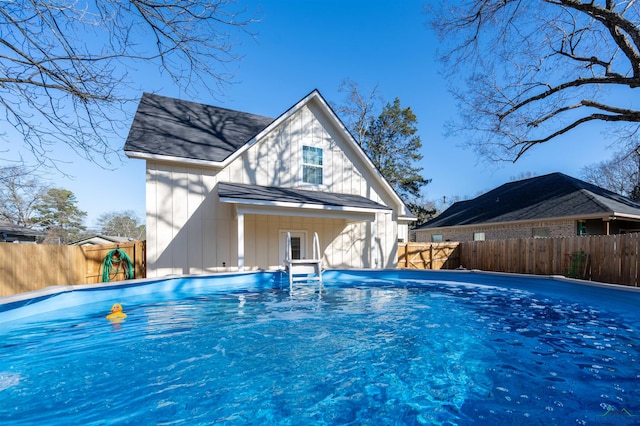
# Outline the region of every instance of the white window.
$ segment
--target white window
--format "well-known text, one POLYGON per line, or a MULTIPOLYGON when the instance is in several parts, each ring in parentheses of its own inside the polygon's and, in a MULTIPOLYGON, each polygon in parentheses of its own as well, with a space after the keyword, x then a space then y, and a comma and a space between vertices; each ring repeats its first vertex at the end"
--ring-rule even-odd
POLYGON ((532 237, 535 238, 546 238, 551 236, 550 229, 548 228, 533 228, 532 231, 532 237))
POLYGON ((485 239, 485 233, 483 232, 474 232, 473 236, 473 240, 476 241, 484 241, 485 239))
POLYGON ((322 185, 323 181, 323 152, 322 148, 307 146, 303 146, 302 171, 302 179, 303 183, 318 185, 322 185))
POLYGON ((431 237, 431 242, 441 242, 443 241, 443 237, 442 234, 432 234, 431 237))

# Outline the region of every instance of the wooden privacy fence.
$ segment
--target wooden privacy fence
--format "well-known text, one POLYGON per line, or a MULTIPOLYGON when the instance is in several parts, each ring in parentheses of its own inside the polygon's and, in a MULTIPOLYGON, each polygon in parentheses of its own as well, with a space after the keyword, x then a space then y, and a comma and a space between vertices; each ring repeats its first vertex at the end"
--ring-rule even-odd
POLYGON ((500 272, 548 275, 561 275, 608 283, 639 286, 640 260, 637 255, 640 251, 640 233, 606 236, 589 236, 558 238, 536 238, 447 243, 407 243, 405 248, 399 248, 399 267, 419 268, 432 269, 453 269, 459 266, 466 268, 500 272), (432 251, 444 255, 446 251, 438 248, 443 244, 456 245, 451 251, 451 258, 446 261, 430 257, 432 251), (420 250, 418 244, 424 245, 420 250))
POLYGON ((460 243, 456 242, 430 243, 421 243, 411 242, 407 243, 398 243, 398 268, 426 269, 454 269, 460 266, 459 253, 458 247, 460 243))
MULTIPOLYGON (((49 286, 61 285, 92 284, 102 282, 102 265, 105 258, 110 251, 119 248, 128 255, 133 264, 134 278, 142 278, 146 276, 146 245, 144 240, 126 243, 85 246, 65 246, 33 244, 16 244, 4 243, 0 244, 0 296, 2 297, 29 291, 39 290, 49 286)), ((110 281, 118 281, 124 279, 123 267, 116 263, 110 275, 110 281)))

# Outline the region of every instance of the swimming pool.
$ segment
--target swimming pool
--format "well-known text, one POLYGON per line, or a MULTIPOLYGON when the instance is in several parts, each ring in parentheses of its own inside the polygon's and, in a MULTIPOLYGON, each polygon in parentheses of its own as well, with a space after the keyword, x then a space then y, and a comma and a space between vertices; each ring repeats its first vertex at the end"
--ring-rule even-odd
POLYGON ((13 300, 0 307, 0 424, 98 425, 109 424, 461 424, 637 424, 640 417, 639 361, 640 293, 579 284, 563 280, 471 272, 431 271, 326 271, 324 292, 300 291, 289 294, 286 278, 277 273, 254 273, 195 278, 178 278, 113 285, 102 289, 86 286, 32 300, 13 300), (104 319, 113 302, 121 302, 128 317, 119 324, 104 319))

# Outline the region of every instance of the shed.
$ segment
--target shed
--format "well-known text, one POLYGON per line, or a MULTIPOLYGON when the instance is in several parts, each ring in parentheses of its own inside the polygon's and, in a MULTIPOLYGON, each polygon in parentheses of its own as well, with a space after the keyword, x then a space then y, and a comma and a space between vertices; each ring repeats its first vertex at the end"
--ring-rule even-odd
POLYGON ((284 261, 285 239, 288 232, 297 248, 295 255, 302 260, 310 255, 313 233, 319 234, 323 266, 331 268, 382 268, 397 267, 397 241, 408 241, 408 224, 415 219, 407 207, 356 142, 319 92, 314 90, 276 118, 269 117, 146 93, 142 97, 124 147, 126 156, 146 161, 146 185, 147 273, 149 277, 171 274, 192 274, 236 270, 279 269, 284 261))

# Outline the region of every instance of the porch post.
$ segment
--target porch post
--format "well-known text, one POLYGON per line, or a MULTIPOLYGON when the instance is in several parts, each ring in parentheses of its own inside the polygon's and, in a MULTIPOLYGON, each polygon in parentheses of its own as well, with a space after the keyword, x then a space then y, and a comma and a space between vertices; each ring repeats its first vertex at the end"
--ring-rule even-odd
POLYGON ((238 226, 237 230, 238 246, 238 271, 241 272, 244 270, 244 255, 245 257, 244 250, 244 212, 238 210, 237 216, 238 226))

